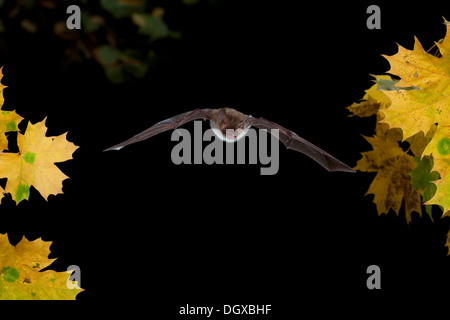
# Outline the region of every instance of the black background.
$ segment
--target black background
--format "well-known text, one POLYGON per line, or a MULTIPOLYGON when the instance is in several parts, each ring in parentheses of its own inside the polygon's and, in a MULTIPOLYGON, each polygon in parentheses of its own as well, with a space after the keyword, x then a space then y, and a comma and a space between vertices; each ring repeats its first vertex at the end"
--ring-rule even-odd
POLYGON ((280 147, 280 170, 275 176, 259 176, 260 165, 174 165, 169 156, 174 145, 168 132, 117 152, 101 153, 104 149, 123 140, 172 115, 198 108, 230 106, 248 114, 265 117, 291 129, 351 166, 370 148, 360 134, 372 135, 375 119, 349 118, 345 107, 358 100, 371 84, 369 75, 387 72, 390 64, 380 55, 397 53, 396 42, 411 50, 415 34, 426 49, 446 34, 442 17, 450 17, 449 9, 436 5, 419 8, 406 3, 362 2, 356 4, 315 2, 302 6, 294 2, 236 1, 217 7, 205 3, 195 7, 184 6, 174 1, 166 10, 166 22, 183 32, 183 40, 167 47, 171 57, 154 68, 146 79, 119 85, 107 83, 100 68, 92 62, 63 72, 55 62, 62 55, 52 36, 37 38, 22 32, 6 35, 12 54, 3 62, 6 106, 13 108, 26 119, 36 122, 47 116, 48 134, 58 135, 68 131, 68 139, 80 146, 72 161, 59 165, 70 178, 64 182, 64 195, 51 196, 46 203, 34 189, 30 199, 17 206, 5 199, 0 210, 0 232, 9 234, 12 243, 17 243, 24 234, 29 239, 53 241, 51 257, 58 257, 52 268, 61 271, 73 264, 80 266, 82 287, 87 290, 78 296, 76 306, 62 304, 76 313, 94 309, 106 313, 124 310, 173 319, 184 305, 271 304, 274 319, 306 312, 340 314, 363 304, 372 310, 394 305, 403 308, 431 307, 449 298, 450 268, 445 240, 450 224, 436 209, 433 223, 425 213, 421 219, 416 212, 408 226, 403 213, 378 216, 371 196, 364 196, 374 174, 329 173, 307 157, 280 147), (372 3, 381 7, 381 30, 368 30, 366 9, 372 3), (381 290, 368 290, 366 268, 373 263, 381 268, 381 290))

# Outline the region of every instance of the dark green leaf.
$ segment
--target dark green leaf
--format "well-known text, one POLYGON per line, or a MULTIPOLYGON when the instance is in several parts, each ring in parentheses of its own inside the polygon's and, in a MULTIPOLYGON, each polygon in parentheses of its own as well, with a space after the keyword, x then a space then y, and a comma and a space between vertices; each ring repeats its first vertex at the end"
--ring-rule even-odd
POLYGON ((129 16, 134 12, 142 9, 144 1, 141 2, 141 4, 133 4, 133 2, 127 3, 120 2, 116 0, 101 0, 100 3, 103 9, 104 9, 110 13, 114 18, 118 19, 123 18, 129 16))
POLYGON ((119 60, 120 54, 120 52, 116 49, 109 45, 104 45, 100 47, 99 52, 99 57, 102 63, 104 64, 108 64, 113 63, 119 60))
POLYGON ((169 28, 161 18, 155 17, 150 14, 143 13, 145 14, 139 14, 138 18, 134 20, 137 25, 138 23, 139 29, 139 33, 147 35, 153 40, 164 38, 169 36, 169 28))
POLYGON ((424 156, 421 160, 419 156, 414 158, 415 162, 417 163, 417 167, 409 173, 411 177, 411 182, 413 190, 418 190, 428 186, 430 182, 438 179, 439 175, 436 171, 430 172, 433 167, 433 159, 429 156, 424 156))

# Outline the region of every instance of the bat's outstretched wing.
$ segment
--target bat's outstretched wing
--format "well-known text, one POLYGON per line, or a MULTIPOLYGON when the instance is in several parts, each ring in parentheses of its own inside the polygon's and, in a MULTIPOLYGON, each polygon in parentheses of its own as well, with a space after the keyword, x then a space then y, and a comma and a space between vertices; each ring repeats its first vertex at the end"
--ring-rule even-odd
POLYGON ((196 109, 196 110, 183 113, 168 119, 161 121, 144 131, 121 143, 106 149, 103 151, 118 150, 124 147, 131 144, 147 139, 153 136, 162 132, 175 129, 184 124, 190 121, 199 119, 210 120, 211 114, 211 109, 196 109))
POLYGON ((316 146, 299 136, 295 133, 277 124, 262 118, 258 118, 248 117, 245 123, 257 128, 266 129, 279 129, 279 139, 288 149, 292 149, 300 152, 310 157, 329 171, 355 172, 354 170, 342 162, 316 146))

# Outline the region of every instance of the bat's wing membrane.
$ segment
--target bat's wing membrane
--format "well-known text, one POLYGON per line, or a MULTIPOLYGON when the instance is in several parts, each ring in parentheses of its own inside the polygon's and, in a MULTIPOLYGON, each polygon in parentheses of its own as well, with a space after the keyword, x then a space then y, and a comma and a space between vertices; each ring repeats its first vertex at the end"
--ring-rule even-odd
POLYGON ((196 109, 196 110, 183 113, 168 119, 162 121, 157 123, 151 127, 144 131, 121 143, 104 150, 105 151, 115 150, 119 150, 124 147, 131 144, 147 139, 153 136, 162 132, 175 129, 184 124, 191 121, 199 119, 209 120, 211 115, 210 109, 196 109))
POLYGON ((277 124, 262 118, 248 118, 248 124, 257 128, 266 129, 279 129, 279 140, 288 148, 302 153, 310 157, 329 171, 334 171, 355 172, 353 169, 323 150, 299 136, 295 133, 277 124))

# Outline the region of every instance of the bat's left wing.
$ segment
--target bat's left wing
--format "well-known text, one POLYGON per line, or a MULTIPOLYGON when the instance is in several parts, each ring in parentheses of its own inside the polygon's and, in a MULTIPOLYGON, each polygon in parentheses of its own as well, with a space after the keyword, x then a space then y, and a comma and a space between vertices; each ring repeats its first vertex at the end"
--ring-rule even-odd
POLYGON ((248 124, 257 128, 266 129, 279 129, 279 139, 288 149, 292 149, 302 153, 310 157, 329 171, 356 172, 348 166, 325 151, 297 135, 296 133, 285 128, 277 124, 263 118, 254 118, 250 116, 244 121, 248 124))
POLYGON ((161 121, 144 131, 121 143, 106 149, 103 151, 118 150, 124 147, 131 144, 147 139, 153 136, 162 132, 175 129, 184 124, 190 121, 200 119, 209 120, 211 116, 211 109, 198 109, 191 111, 180 114, 168 119, 161 121))

